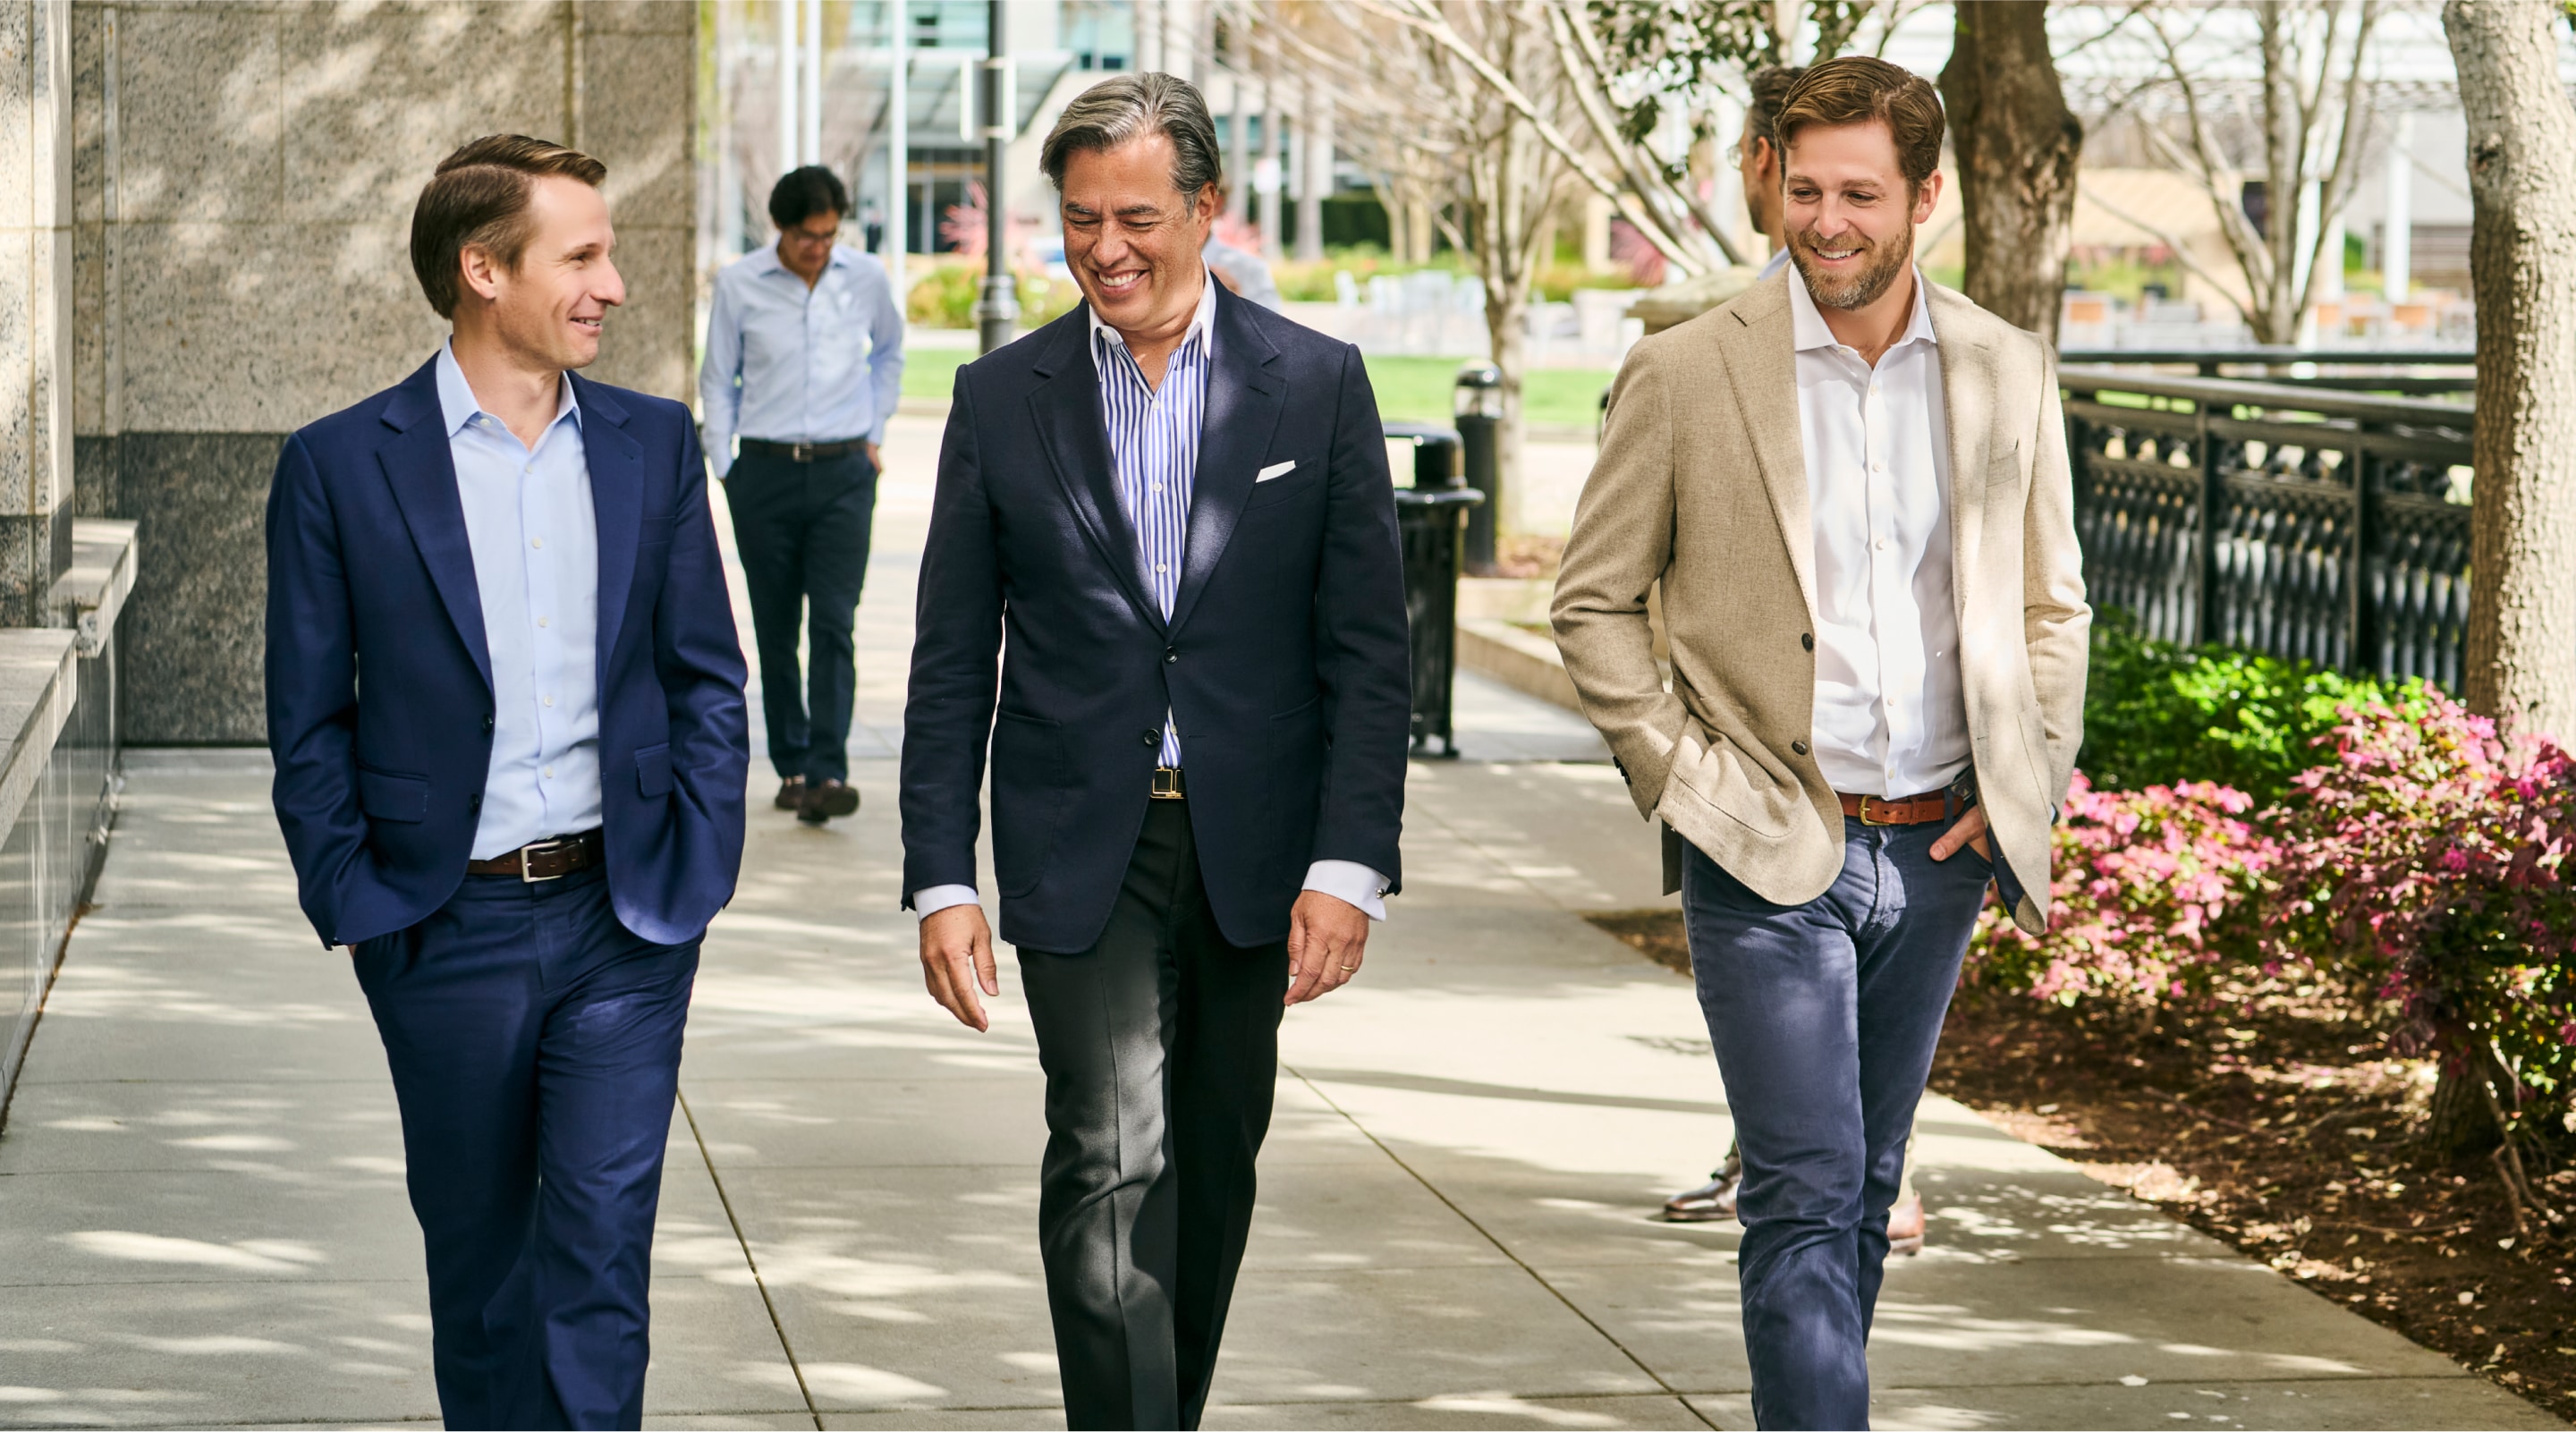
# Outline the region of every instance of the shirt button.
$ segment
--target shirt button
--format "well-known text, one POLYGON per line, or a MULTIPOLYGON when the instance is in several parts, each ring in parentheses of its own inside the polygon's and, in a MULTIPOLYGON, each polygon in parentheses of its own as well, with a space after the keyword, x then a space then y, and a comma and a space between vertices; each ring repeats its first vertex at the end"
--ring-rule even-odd
POLYGON ((551 779, 554 774, 550 765, 542 769, 542 774, 544 778, 551 779))
POLYGON ((548 708, 552 708, 555 704, 554 699, 550 694, 542 698, 542 704, 548 708))
POLYGON ((548 627, 549 623, 549 618, 541 616, 537 620, 536 625, 542 629, 548 627))
POLYGON ((1157 574, 1164 574, 1168 572, 1168 568, 1167 564, 1161 563, 1156 563, 1155 570, 1157 574))
POLYGON ((541 537, 532 539, 532 547, 538 549, 542 549, 543 545, 543 541, 541 537))

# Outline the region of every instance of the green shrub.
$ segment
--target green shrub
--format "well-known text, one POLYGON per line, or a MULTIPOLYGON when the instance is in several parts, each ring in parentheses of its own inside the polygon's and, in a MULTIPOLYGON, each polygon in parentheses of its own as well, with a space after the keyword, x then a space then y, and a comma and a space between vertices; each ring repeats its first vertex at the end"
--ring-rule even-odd
POLYGON ((2190 648, 2145 637, 2118 611, 2096 615, 2080 764, 2100 790, 2131 790, 2213 781, 2246 793, 2259 808, 2279 802, 2298 773, 2331 759, 2332 751, 2320 748, 2341 723, 2339 708, 2389 704, 2419 716, 2428 709, 2426 685, 2417 679, 2391 684, 2220 646, 2190 648))
MULTIPOLYGON (((970 329, 976 327, 974 309, 981 296, 984 266, 980 259, 937 261, 922 269, 909 285, 905 312, 909 323, 933 328, 970 329)), ((1064 314, 1080 301, 1079 287, 1069 280, 1052 280, 1042 274, 1018 273, 1018 295, 1022 310, 1019 327, 1025 332, 1064 314)))

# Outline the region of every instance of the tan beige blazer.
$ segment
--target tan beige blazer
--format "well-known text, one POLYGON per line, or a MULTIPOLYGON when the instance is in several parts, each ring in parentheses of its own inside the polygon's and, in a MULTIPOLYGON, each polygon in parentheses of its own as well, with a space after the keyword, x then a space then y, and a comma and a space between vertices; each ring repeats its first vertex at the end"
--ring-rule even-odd
MULTIPOLYGON (((1822 896, 1843 868, 1843 816, 1809 749, 1814 687, 1813 542, 1786 271, 1708 313, 1636 345, 1615 382, 1599 455, 1578 506, 1551 609, 1556 638, 1585 710, 1617 757, 1642 816, 1658 817, 1764 899, 1794 905, 1822 896), (1668 692, 1654 656, 1647 615, 1648 590, 1660 581, 1673 670, 1668 692)), ((2037 336, 2011 327, 1954 291, 1932 285, 1929 298, 1947 414, 1955 596, 1971 753, 1994 842, 2027 891, 2014 918, 2035 933, 2048 918, 2051 813, 2062 804, 2080 740, 2089 629, 2054 360, 2037 336)))

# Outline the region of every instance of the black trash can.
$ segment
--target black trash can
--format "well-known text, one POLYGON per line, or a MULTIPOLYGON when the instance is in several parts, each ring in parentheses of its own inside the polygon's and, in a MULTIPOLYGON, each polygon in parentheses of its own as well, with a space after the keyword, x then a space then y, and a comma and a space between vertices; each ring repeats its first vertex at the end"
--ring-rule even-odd
POLYGON ((1410 642, 1412 685, 1411 749, 1414 755, 1446 759, 1457 757, 1452 720, 1456 641, 1456 589, 1460 573, 1463 518, 1485 502, 1484 494, 1459 482, 1459 433, 1427 424, 1389 423, 1384 426, 1389 441, 1410 440, 1414 447, 1413 486, 1395 491, 1410 642))
POLYGON ((1503 407, 1502 373, 1491 363, 1468 363, 1461 368, 1455 383, 1453 409, 1460 438, 1465 484, 1483 494, 1484 501, 1469 511, 1466 530, 1465 571, 1478 576, 1493 575, 1497 561, 1497 526, 1499 514, 1499 430, 1503 407))

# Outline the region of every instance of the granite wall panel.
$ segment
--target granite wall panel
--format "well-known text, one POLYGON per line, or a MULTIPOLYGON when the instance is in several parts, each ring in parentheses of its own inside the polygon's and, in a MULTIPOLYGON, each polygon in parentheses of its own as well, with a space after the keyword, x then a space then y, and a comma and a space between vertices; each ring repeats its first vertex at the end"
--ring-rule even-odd
POLYGON ((120 222, 274 222, 283 200, 282 103, 279 16, 266 6, 140 6, 118 6, 116 203, 120 222))
POLYGON ((120 625, 127 738, 134 744, 262 744, 265 740, 262 631, 266 585, 262 533, 265 498, 285 433, 128 433, 117 439, 124 516, 139 519, 137 546, 145 555, 120 625))

